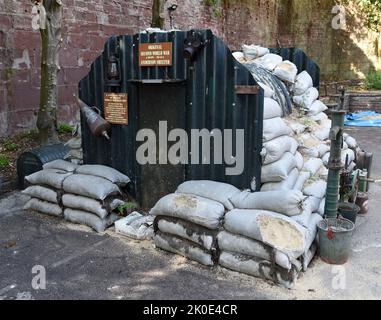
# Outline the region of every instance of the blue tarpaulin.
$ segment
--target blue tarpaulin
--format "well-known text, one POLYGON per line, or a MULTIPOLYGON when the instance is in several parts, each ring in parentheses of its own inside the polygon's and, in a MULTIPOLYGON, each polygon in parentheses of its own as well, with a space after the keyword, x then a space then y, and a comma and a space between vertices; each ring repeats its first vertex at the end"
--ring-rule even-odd
POLYGON ((351 113, 346 115, 345 126, 369 127, 381 127, 381 114, 378 113, 373 111, 364 111, 366 112, 361 112, 351 113))

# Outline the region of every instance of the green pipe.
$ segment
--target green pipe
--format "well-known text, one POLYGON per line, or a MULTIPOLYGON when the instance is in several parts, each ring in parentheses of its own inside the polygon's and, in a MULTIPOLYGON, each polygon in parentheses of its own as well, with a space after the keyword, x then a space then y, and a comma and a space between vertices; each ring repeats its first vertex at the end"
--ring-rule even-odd
POLYGON ((343 143, 343 136, 344 120, 346 112, 343 110, 331 110, 332 127, 330 133, 331 144, 330 155, 328 166, 329 171, 328 175, 326 196, 324 216, 328 218, 336 218, 338 210, 339 185, 340 181, 340 172, 344 165, 341 160, 341 151, 343 143))

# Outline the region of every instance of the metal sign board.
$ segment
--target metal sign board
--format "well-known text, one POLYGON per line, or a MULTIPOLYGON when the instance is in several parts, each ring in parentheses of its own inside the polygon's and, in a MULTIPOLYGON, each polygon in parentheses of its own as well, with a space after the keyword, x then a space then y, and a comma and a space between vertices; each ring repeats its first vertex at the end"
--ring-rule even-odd
POLYGON ((105 120, 113 124, 128 125, 128 97, 127 93, 104 93, 104 106, 105 120))
POLYGON ((139 46, 139 67, 151 67, 155 66, 158 67, 172 66, 172 42, 164 42, 160 43, 141 43, 139 46))

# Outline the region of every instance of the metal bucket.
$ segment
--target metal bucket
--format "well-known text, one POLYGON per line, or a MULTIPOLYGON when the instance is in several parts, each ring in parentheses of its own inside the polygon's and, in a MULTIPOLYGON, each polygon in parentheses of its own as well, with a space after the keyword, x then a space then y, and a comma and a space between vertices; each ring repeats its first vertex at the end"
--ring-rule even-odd
POLYGON ((356 222, 357 215, 360 211, 360 207, 357 205, 352 203, 344 202, 340 202, 338 206, 338 212, 342 217, 351 221, 354 223, 356 222))
POLYGON ((327 263, 331 264, 340 265, 346 263, 349 257, 351 240, 355 224, 349 220, 341 218, 328 218, 323 220, 318 223, 319 247, 319 254, 322 260, 327 263))

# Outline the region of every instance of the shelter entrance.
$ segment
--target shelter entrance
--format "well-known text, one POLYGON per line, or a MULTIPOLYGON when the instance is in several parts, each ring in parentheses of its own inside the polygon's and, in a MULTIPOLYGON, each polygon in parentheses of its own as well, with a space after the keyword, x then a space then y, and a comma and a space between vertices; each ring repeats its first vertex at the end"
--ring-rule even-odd
MULTIPOLYGON (((141 187, 139 196, 142 208, 150 208, 161 198, 166 195, 175 191, 178 185, 185 181, 185 165, 181 164, 174 165, 169 163, 165 164, 161 164, 160 159, 167 158, 169 148, 177 142, 170 142, 167 140, 166 144, 159 144, 159 135, 164 133, 159 131, 159 121, 166 121, 167 127, 166 134, 173 129, 180 128, 185 129, 186 124, 185 119, 186 87, 183 83, 174 83, 152 84, 140 83, 137 85, 138 95, 138 131, 142 129, 152 129, 156 136, 156 164, 150 164, 138 165, 140 170, 139 183, 141 187)), ((138 147, 145 142, 137 142, 138 147)))

